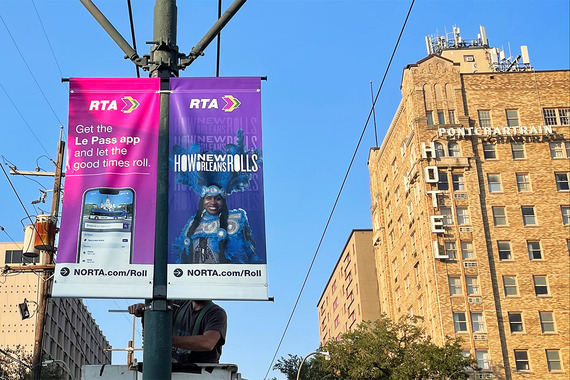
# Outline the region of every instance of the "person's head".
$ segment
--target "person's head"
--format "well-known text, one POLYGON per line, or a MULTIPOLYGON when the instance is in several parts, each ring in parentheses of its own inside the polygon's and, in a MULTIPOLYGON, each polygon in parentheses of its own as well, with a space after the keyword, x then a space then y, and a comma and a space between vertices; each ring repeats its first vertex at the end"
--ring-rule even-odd
POLYGON ((225 199, 220 195, 214 195, 206 194, 203 199, 203 204, 205 211, 212 215, 217 215, 221 213, 225 204, 225 199))

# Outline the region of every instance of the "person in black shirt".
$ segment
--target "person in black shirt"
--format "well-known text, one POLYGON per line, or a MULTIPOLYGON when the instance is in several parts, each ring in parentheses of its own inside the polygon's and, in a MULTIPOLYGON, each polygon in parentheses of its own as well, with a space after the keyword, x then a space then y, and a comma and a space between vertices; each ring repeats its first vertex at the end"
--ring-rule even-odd
MULTIPOLYGON (((173 334, 172 341, 173 351, 172 355, 174 363, 218 363, 225 340, 227 325, 227 316, 224 309, 210 301, 173 301, 173 334)), ((143 315, 145 305, 140 303, 129 306, 129 313, 139 317, 143 315)))

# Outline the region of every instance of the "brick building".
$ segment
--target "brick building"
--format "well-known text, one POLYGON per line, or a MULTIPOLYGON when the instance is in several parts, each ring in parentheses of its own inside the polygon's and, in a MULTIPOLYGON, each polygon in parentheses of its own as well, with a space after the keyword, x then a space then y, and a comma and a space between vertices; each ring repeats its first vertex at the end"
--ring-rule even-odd
POLYGON ((447 336, 462 338, 465 352, 476 358, 483 371, 473 374, 474 378, 523 379, 568 379, 570 370, 569 344, 570 310, 570 159, 570 74, 568 70, 536 71, 530 65, 525 47, 520 59, 509 61, 501 59, 501 52, 489 46, 483 31, 477 40, 461 40, 454 27, 454 38, 427 38, 429 56, 403 70, 401 86, 402 99, 381 147, 371 149, 368 162, 371 182, 374 253, 376 260, 381 310, 394 319, 406 314, 423 316, 427 333, 440 345, 447 336))
MULTIPOLYGON (((73 378, 81 379, 81 367, 85 364, 111 364, 111 352, 103 349, 112 348, 81 299, 73 298, 49 298, 43 344, 43 360, 50 359, 65 361, 72 373, 73 378)), ((22 274, 17 271, 3 271, 0 277, 0 349, 21 347, 29 354, 33 354, 37 315, 35 311, 38 299, 38 288, 41 281, 39 274, 28 271, 22 274), (27 304, 30 317, 23 320, 18 305, 23 303, 27 304)), ((38 258, 28 259, 22 255, 22 249, 23 243, 0 243, 0 268, 7 266, 14 268, 20 267, 25 263, 27 267, 32 267, 36 264, 45 264, 43 252, 38 258)))
POLYGON ((380 309, 378 301, 378 287, 372 243, 372 229, 353 230, 350 235, 321 296, 317 304, 319 315, 319 327, 321 345, 325 344, 329 339, 338 339, 340 334, 351 330, 364 320, 377 320, 380 315, 380 309))

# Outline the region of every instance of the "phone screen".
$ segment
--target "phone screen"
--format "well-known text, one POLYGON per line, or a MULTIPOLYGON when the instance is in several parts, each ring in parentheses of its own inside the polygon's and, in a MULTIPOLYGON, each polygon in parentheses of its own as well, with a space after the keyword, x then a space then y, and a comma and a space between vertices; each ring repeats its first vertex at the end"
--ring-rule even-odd
POLYGON ((135 211, 134 190, 129 188, 96 188, 85 191, 83 197, 82 212, 79 231, 79 238, 77 262, 89 264, 128 264, 132 262, 132 242, 135 211))

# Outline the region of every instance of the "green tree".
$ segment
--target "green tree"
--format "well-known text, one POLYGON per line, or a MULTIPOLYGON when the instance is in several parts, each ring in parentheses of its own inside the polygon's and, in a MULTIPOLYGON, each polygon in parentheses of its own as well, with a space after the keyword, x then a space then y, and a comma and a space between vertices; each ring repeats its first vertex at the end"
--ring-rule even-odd
MULTIPOLYGON (((324 380, 335 379, 337 378, 323 369, 322 357, 318 356, 311 356, 305 360, 301 368, 301 372, 299 378, 301 380, 310 380, 315 379, 324 380)), ((287 358, 281 357, 274 366, 273 369, 277 370, 286 375, 287 380, 296 380, 299 367, 303 357, 289 354, 287 358)))
MULTIPOLYGON (((475 359, 463 357, 460 342, 455 339, 449 339, 442 347, 434 344, 419 325, 419 318, 402 318, 396 322, 384 317, 374 322, 366 321, 359 324, 355 330, 342 334, 340 340, 329 340, 321 350, 330 352, 330 360, 326 360, 320 355, 303 364, 301 376, 303 380, 341 379, 362 380, 405 380, 414 379, 455 380, 468 379, 466 368, 475 368, 475 359)), ((287 359, 282 357, 273 368, 286 375, 288 380, 295 380, 301 358, 296 355, 290 355, 287 359)))
MULTIPOLYGON (((32 376, 30 368, 32 367, 32 355, 19 345, 14 348, 8 348, 0 350, 0 380, 31 380, 32 376)), ((65 375, 61 374, 57 367, 52 366, 51 368, 41 367, 41 380, 60 380, 66 378, 65 375)))

